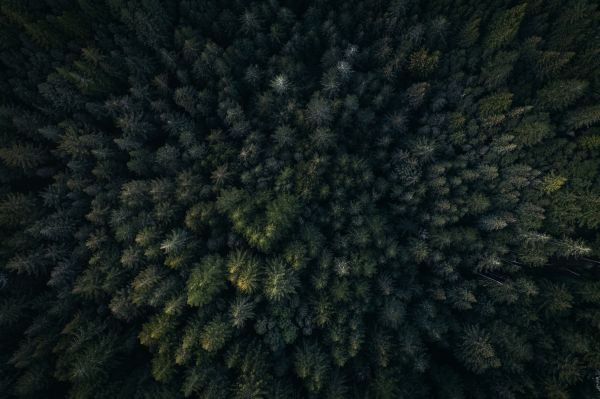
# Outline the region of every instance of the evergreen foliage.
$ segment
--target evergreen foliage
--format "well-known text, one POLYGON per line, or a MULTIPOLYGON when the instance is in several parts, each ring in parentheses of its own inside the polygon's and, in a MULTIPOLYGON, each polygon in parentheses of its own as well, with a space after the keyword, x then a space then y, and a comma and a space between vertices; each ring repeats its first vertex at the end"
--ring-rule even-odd
POLYGON ((415 0, 287 1, 195 0, 0 0, 0 398, 315 398, 590 399, 600 397, 600 6, 593 0, 415 0))

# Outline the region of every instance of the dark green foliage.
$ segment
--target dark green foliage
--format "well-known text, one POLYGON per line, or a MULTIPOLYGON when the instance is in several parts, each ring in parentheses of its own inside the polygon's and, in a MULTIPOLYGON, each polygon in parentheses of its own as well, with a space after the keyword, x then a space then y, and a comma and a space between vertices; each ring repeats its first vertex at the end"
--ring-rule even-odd
POLYGON ((39 165, 43 162, 43 154, 42 150, 28 143, 25 144, 17 143, 9 147, 0 148, 0 158, 8 167, 17 168, 27 171, 39 165))
POLYGON ((563 109, 573 103, 583 95, 588 87, 588 83, 586 81, 572 80, 558 80, 550 83, 538 91, 538 95, 539 101, 542 106, 557 110, 563 109))
POLYGON ((187 303, 192 306, 202 306, 210 302, 213 298, 221 289, 225 288, 226 276, 225 262, 222 258, 213 255, 205 258, 198 264, 193 267, 187 280, 187 303))
POLYGON ((512 102, 513 94, 509 92, 500 92, 486 97, 481 100, 479 106, 479 114, 485 118, 494 116, 502 114, 509 110, 511 106, 512 102))
POLYGON ((436 68, 438 64, 439 60, 439 53, 430 54, 424 49, 419 50, 410 55, 409 62, 409 69, 415 76, 423 78, 427 76, 433 72, 436 68))
POLYGON ((447 0, 268 1, 143 0, 0 0, 0 398, 312 398, 589 399, 598 397, 600 375, 600 8, 592 0, 506 1, 447 0))
POLYGON ((496 354, 496 351, 492 344, 488 333, 475 326, 469 326, 464 329, 464 336, 462 337, 461 342, 457 347, 458 354, 463 359, 465 366, 476 374, 480 374, 491 368, 498 368, 502 365, 496 354))
POLYGON ((571 112, 568 116, 567 121, 568 126, 575 129, 587 128, 599 122, 600 122, 600 105, 594 105, 592 106, 584 107, 571 112))
POLYGON ((548 114, 539 114, 537 115, 531 115, 523 118, 511 133, 514 137, 514 142, 521 145, 528 146, 533 146, 552 136, 553 134, 553 127, 550 123, 550 120, 548 114))
POLYGON ((487 36, 484 41, 485 48, 493 50, 498 48, 503 47, 512 42, 516 35, 527 8, 527 3, 523 3, 507 10, 498 11, 489 26, 487 36))
POLYGON ((310 345, 306 343, 297 349, 294 358, 294 366, 297 376, 304 381, 309 392, 314 393, 321 391, 324 386, 327 382, 328 376, 328 368, 327 359, 324 353, 315 345, 310 345))

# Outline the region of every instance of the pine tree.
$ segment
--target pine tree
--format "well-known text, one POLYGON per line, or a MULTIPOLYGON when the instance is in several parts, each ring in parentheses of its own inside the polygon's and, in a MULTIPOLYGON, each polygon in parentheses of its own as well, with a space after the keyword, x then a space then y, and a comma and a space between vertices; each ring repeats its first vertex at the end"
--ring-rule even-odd
POLYGON ((484 330, 477 326, 468 326, 464 329, 460 344, 457 348, 459 357, 468 368, 474 372, 480 374, 491 368, 497 368, 502 365, 491 342, 489 334, 484 330))
POLYGON ((205 325, 200 336, 201 347, 208 352, 215 352, 222 348, 230 337, 231 331, 228 323, 221 319, 217 318, 205 325))
POLYGON ((546 193, 552 193, 560 189, 567 181, 565 177, 558 175, 553 174, 555 173, 551 173, 543 177, 542 184, 542 191, 546 193))
POLYGON ((254 317, 254 305, 248 297, 244 297, 238 296, 232 303, 230 309, 231 322, 234 327, 238 328, 242 328, 246 322, 254 317))
POLYGON ((494 50, 505 46, 512 41, 517 34, 522 20, 526 12, 527 4, 525 3, 497 13, 492 20, 489 26, 488 33, 484 40, 484 45, 486 49, 494 50))
POLYGON ((225 259, 215 255, 211 255, 202 259, 199 263, 195 264, 187 280, 187 303, 192 306, 202 306, 206 304, 220 291, 225 288, 226 274, 225 259))
POLYGON ((542 106, 552 110, 562 110, 573 104, 584 95, 590 85, 587 81, 577 80, 572 80, 557 80, 551 82, 538 91, 537 95, 538 101, 542 106))
POLYGON ((575 129, 587 128, 599 122, 600 120, 600 106, 596 105, 585 107, 571 112, 568 115, 567 121, 567 125, 572 128, 575 129))
POLYGON ((252 294, 258 289, 261 273, 258 260, 248 253, 241 250, 237 250, 230 255, 227 264, 228 273, 229 273, 228 279, 242 294, 252 294))
POLYGON ((283 259, 272 259, 267 265, 265 272, 265 280, 264 292, 267 298, 272 301, 280 301, 289 296, 295 293, 299 282, 295 272, 287 265, 283 259))
POLYGON ((12 168, 18 168, 24 171, 28 171, 41 165, 44 160, 44 152, 41 148, 30 143, 16 143, 9 147, 4 147, 0 148, 0 158, 4 163, 6 165, 12 168))
POLYGON ((320 350, 318 346, 305 343, 302 347, 298 349, 295 355, 294 367, 297 375, 304 381, 309 391, 315 393, 321 391, 325 385, 329 370, 324 354, 320 350))
POLYGON ((507 112, 511 106, 513 97, 513 94, 509 92, 499 92, 492 95, 486 97, 481 100, 479 106, 479 113, 481 117, 486 118, 492 117, 503 113, 507 112))
POLYGON ((416 76, 420 78, 425 78, 431 74, 437 68, 439 61, 439 53, 435 52, 430 55, 426 49, 421 49, 411 54, 409 58, 409 70, 416 76))

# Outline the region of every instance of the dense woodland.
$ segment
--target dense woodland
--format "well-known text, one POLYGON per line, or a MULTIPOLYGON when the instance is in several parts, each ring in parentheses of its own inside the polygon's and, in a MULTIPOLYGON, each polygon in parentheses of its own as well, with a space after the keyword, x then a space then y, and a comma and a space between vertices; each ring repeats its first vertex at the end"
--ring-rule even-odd
POLYGON ((273 0, 0 0, 0 398, 223 398, 600 399, 600 5, 594 0, 392 0, 311 1, 273 0))

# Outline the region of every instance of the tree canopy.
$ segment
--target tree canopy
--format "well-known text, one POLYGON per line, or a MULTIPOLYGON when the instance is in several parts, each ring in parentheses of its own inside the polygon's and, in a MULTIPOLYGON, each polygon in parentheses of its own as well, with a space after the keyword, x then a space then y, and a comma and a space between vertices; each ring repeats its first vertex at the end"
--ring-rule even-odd
POLYGON ((600 397, 600 7, 595 0, 353 0, 349 1, 233 0, 0 0, 0 396, 8 398, 232 398, 591 399, 600 397))

